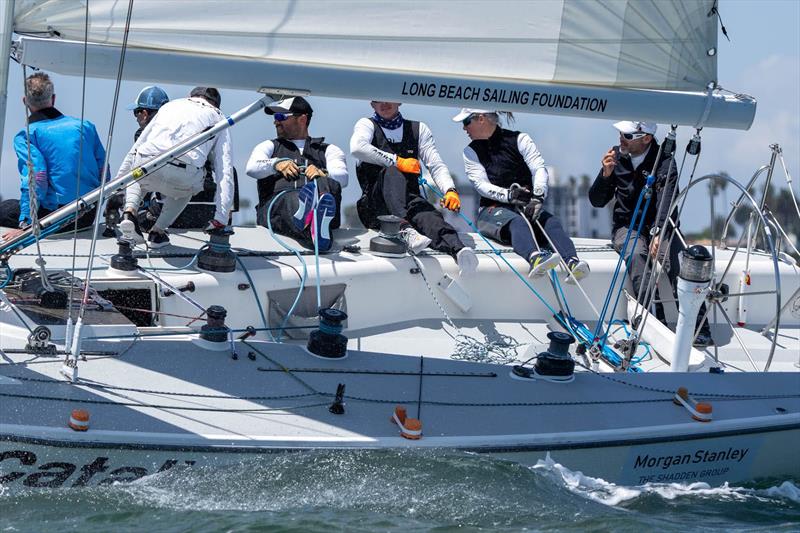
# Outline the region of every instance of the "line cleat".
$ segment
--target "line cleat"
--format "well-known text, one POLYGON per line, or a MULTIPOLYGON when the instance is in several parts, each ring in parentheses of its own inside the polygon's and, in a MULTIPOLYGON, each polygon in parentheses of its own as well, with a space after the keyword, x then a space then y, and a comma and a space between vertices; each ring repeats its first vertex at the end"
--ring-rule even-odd
POLYGON ((292 219, 295 227, 301 231, 309 226, 313 218, 312 210, 314 206, 314 199, 316 186, 313 182, 309 182, 300 189, 298 193, 298 197, 299 205, 297 210, 294 214, 292 219))
POLYGON ((150 231, 148 235, 148 247, 152 249, 157 249, 162 248, 169 245, 170 243, 169 237, 167 231, 150 231))
POLYGON ((422 425, 420 420, 415 418, 411 418, 407 416, 406 408, 402 406, 396 406, 394 411, 390 420, 397 425, 400 430, 400 435, 405 438, 411 440, 418 440, 422 438, 422 425))
POLYGON ((529 273, 529 277, 534 279, 542 277, 549 271, 557 267, 560 261, 560 255, 549 251, 535 251, 530 256, 529 261, 531 268, 529 273))
POLYGON ((407 245, 409 253, 415 255, 426 249, 431 244, 432 240, 428 237, 420 233, 412 227, 408 226, 400 231, 400 237, 407 245))
POLYGON ((126 211, 123 215, 122 220, 118 225, 121 234, 121 238, 135 244, 141 244, 145 242, 143 234, 136 216, 126 211))
POLYGON ((319 251, 324 252, 330 250, 332 243, 330 224, 336 214, 336 205, 334 197, 329 193, 325 193, 320 196, 316 209, 316 214, 317 228, 312 227, 312 239, 317 240, 317 244, 319 251))
POLYGON ((476 272, 478 265, 478 258, 471 247, 464 246, 456 255, 456 261, 459 267, 459 276, 467 276, 476 272))
POLYGON ((578 259, 576 256, 567 260, 567 266, 571 274, 568 274, 563 280, 565 284, 575 285, 577 281, 580 281, 589 275, 590 271, 589 265, 586 261, 578 259))
POLYGON ((694 420, 701 422, 711 422, 713 418, 713 412, 712 405, 707 402, 699 402, 689 395, 688 389, 684 387, 679 387, 673 398, 673 403, 679 406, 683 406, 691 415, 694 420))

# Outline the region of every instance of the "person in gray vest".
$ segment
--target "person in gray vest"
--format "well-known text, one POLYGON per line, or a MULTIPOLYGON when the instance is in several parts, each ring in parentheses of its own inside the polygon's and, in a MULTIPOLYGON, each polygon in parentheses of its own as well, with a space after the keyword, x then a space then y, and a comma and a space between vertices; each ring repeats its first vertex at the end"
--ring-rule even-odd
POLYGON ((463 108, 452 120, 461 123, 471 141, 463 153, 466 174, 481 197, 477 225, 481 234, 505 244, 510 244, 516 253, 530 262, 530 277, 539 277, 556 267, 563 256, 571 274, 564 281, 571 284, 589 275, 589 265, 584 261, 579 259, 574 245, 557 218, 543 208, 547 196, 549 176, 540 152, 528 134, 500 128, 498 111, 463 108), (551 240, 556 250, 551 252, 540 247, 550 245, 551 240))
MULTIPOLYGON (((648 262, 648 255, 655 256, 659 246, 660 229, 667 223, 670 202, 678 182, 677 168, 672 154, 659 152, 659 145, 654 138, 658 124, 642 121, 620 121, 613 125, 619 134, 619 144, 609 149, 602 158, 600 171, 588 192, 589 200, 594 207, 603 207, 614 200, 612 243, 617 252, 621 252, 628 230, 635 216, 643 217, 640 234, 635 247, 626 252, 626 272, 632 283, 636 297, 644 296, 638 293, 645 279, 651 275, 653 261, 648 262), (656 180, 653 186, 653 194, 646 212, 640 215, 635 210, 640 194, 651 171, 655 172, 656 180)), ((683 246, 677 237, 669 239, 670 245, 667 251, 663 245, 658 259, 664 264, 667 275, 674 292, 677 286, 678 258, 683 246)), ((703 348, 713 344, 713 339, 706 319, 694 341, 695 347, 703 348)), ((656 317, 666 323, 662 304, 656 303, 656 317)), ((674 224, 668 224, 666 236, 672 235, 678 224, 673 215, 674 224)), ((697 318, 705 315, 704 303, 697 318)))
POLYGON ((377 216, 390 214, 401 218, 401 234, 412 253, 417 253, 428 247, 447 253, 455 259, 463 275, 476 271, 478 261, 474 251, 462 242, 455 228, 446 222, 441 213, 420 194, 420 161, 430 170, 433 181, 443 196, 441 206, 457 213, 462 205, 449 171, 438 152, 430 129, 424 122, 406 120, 399 111, 400 103, 371 101, 374 116, 360 119, 355 125, 350 144, 351 153, 358 161, 356 169, 363 196, 357 202, 358 216, 366 228, 379 229, 377 216))
POLYGON ((307 248, 313 248, 316 240, 319 251, 328 251, 332 243, 331 230, 340 227, 341 190, 349 183, 344 151, 332 144, 325 143, 323 137, 310 137, 308 130, 314 111, 305 98, 298 96, 279 101, 265 108, 265 113, 273 117, 277 137, 258 144, 253 150, 247 163, 246 174, 256 179, 259 202, 256 209, 258 225, 271 228, 274 232, 294 238, 307 248), (316 228, 313 223, 315 217, 312 209, 316 209, 316 228))

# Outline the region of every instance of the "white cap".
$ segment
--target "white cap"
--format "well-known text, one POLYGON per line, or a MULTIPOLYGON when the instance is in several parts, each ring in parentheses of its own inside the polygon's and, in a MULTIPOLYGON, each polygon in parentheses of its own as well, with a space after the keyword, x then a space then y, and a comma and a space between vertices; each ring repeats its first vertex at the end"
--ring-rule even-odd
POLYGON ((636 121, 622 121, 612 124, 616 129, 622 133, 632 134, 635 133, 646 133, 651 135, 655 135, 657 128, 657 124, 652 122, 636 121))
POLYGON ((468 117, 473 114, 484 114, 497 113, 493 110, 480 109, 466 108, 461 108, 460 112, 451 119, 455 122, 460 122, 468 117))

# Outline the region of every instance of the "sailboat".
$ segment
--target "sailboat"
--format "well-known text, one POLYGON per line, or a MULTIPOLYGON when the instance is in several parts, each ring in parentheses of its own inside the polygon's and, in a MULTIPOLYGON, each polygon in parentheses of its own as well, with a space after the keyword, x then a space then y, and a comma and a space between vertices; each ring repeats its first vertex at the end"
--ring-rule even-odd
MULTIPOLYGON (((731 339, 710 351, 694 350, 631 299, 599 319, 597 309, 610 292, 618 258, 605 241, 576 240, 594 275, 585 284, 562 285, 557 277, 534 283, 514 275, 525 267, 523 260, 474 233, 465 235, 481 257, 476 275, 462 279, 450 257, 428 252, 415 256, 382 246, 391 232, 339 229, 333 252, 320 257, 262 228, 241 228, 200 248, 210 237, 193 230, 173 235, 174 246, 156 254, 89 233, 42 239, 107 194, 285 95, 313 95, 409 102, 452 107, 483 105, 505 110, 612 119, 638 117, 679 126, 748 129, 755 115, 755 99, 722 91, 716 80, 717 17, 715 1, 586 3, 567 0, 544 3, 495 2, 491 8, 519 15, 487 21, 481 3, 464 3, 456 17, 449 2, 411 3, 403 7, 411 26, 374 27, 387 13, 386 6, 353 2, 298 2, 196 1, 188 11, 179 2, 20 0, 7 3, 3 44, 21 64, 77 76, 116 77, 123 49, 125 79, 191 84, 201 72, 203 84, 258 91, 264 95, 213 128, 40 220, 38 235, 31 230, 0 244, 9 273, 0 300, 0 482, 30 487, 61 487, 127 481, 185 465, 242 462, 262 454, 315 449, 453 449, 531 464, 548 457, 583 473, 619 483, 704 481, 711 484, 800 475, 800 467, 789 453, 800 441, 798 263, 778 250, 779 228, 764 214, 752 184, 731 184, 742 193, 736 208, 752 212, 753 230, 747 242, 724 248, 712 242, 712 271, 696 290, 720 316, 741 318, 739 302, 747 298, 747 324, 715 323, 731 339), (83 296, 55 302, 45 281, 83 296), (758 291, 735 290, 742 270, 758 291), (591 328, 607 330, 607 342, 597 343, 591 328), (75 305, 81 307, 81 323, 71 324, 75 305), (81 244, 73 267, 72 238, 81 244)), ((722 177, 706 176, 692 181, 674 201, 677 209, 685 196, 722 177)), ((778 150, 773 150, 768 173, 777 167, 778 150)))

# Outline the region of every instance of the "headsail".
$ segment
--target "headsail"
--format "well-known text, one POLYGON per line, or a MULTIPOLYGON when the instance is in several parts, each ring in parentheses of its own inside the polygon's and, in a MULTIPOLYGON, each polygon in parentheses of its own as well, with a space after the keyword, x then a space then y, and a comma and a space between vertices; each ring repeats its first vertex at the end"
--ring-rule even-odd
MULTIPOLYGON (((305 0, 263 2, 258 0, 194 0, 189 10, 183 1, 135 0, 126 63, 126 77, 181 83, 200 81, 233 88, 256 89, 262 86, 291 88, 325 96, 384 99, 447 106, 491 107, 506 110, 603 118, 645 118, 667 122, 747 129, 752 121, 755 107, 753 100, 717 95, 707 101, 706 90, 717 83, 717 21, 711 12, 716 0, 602 0, 474 1, 410 1, 403 4, 401 22, 395 5, 377 2, 305 0)), ((18 0, 14 27, 18 33, 59 36, 44 40, 25 38, 18 52, 22 62, 69 74, 76 74, 83 65, 83 47, 68 42, 83 40, 86 3, 79 0, 18 0)), ((113 76, 128 3, 111 0, 89 1, 90 76, 113 76)))

